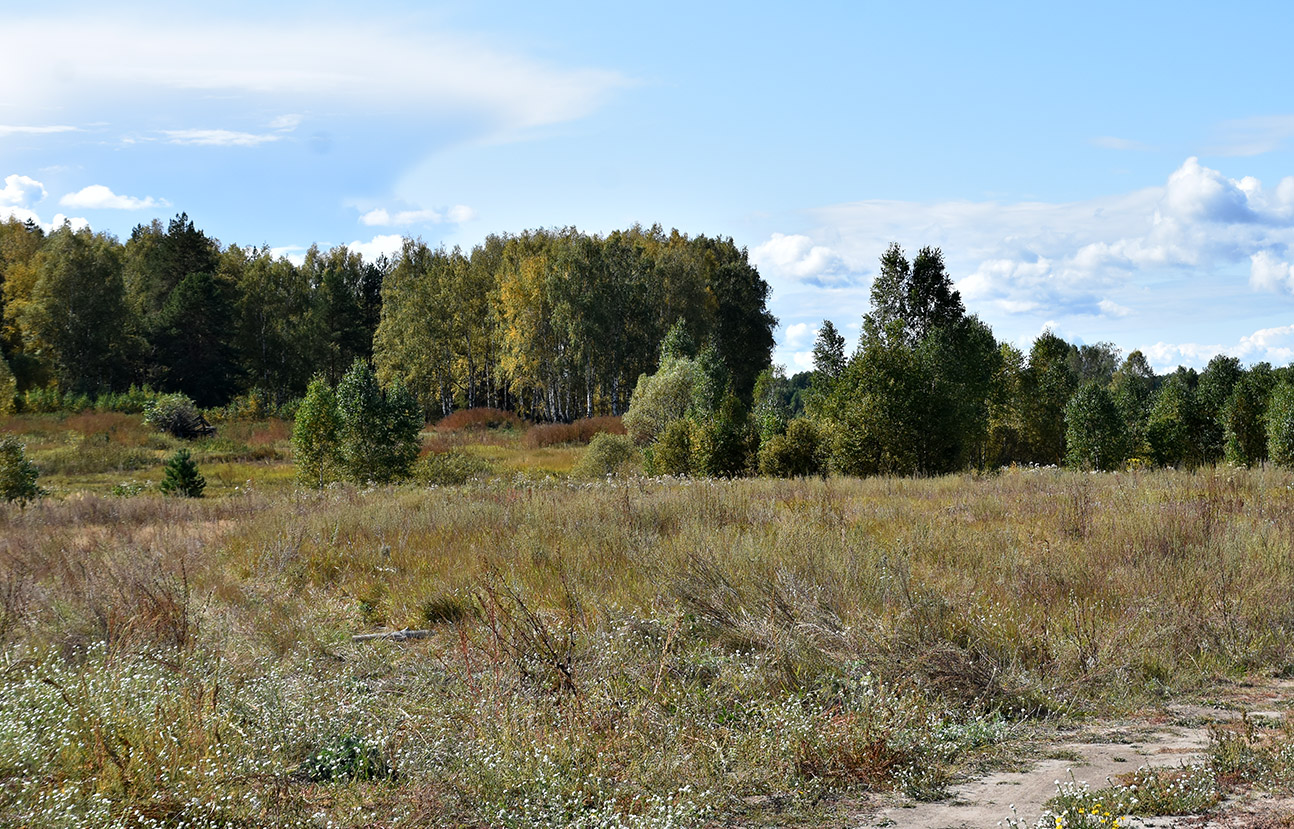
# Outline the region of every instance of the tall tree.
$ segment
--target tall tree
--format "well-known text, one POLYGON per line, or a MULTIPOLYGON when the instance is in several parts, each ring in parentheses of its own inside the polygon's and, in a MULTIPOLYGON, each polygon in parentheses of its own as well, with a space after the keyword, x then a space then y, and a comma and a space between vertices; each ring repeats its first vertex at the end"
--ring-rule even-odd
POLYGON ((1070 345, 1048 329, 1035 340, 1030 351, 1028 365, 1024 375, 1023 390, 1026 402, 1026 422, 1029 428, 1030 459, 1043 464, 1059 464, 1065 456, 1065 408, 1078 385, 1078 380, 1070 366, 1070 345))

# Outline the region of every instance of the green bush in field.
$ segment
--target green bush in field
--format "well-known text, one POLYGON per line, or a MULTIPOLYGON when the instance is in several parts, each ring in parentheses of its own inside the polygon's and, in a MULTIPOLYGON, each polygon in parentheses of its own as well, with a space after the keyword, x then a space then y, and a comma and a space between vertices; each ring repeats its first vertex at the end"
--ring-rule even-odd
POLYGON ((749 420, 746 409, 730 390, 725 394, 716 410, 697 431, 693 441, 693 469, 700 474, 713 477, 736 477, 748 474, 757 463, 759 434, 749 420))
POLYGON ((694 470, 693 463, 696 434, 699 430, 694 422, 687 418, 677 418, 666 425, 651 448, 651 466, 649 470, 652 474, 679 475, 691 474, 694 470))
POLYGON ((7 436, 0 440, 0 498, 11 502, 16 501, 23 504, 39 497, 45 493, 36 483, 39 473, 37 469, 25 456, 25 446, 13 436, 7 436))
POLYGON ((161 395, 146 408, 144 415, 145 422, 157 429, 182 439, 190 439, 209 434, 214 431, 205 420, 192 399, 181 393, 161 395))
POLYGON ((336 393, 340 458, 346 477, 356 483, 387 483, 408 479, 420 450, 419 432, 426 422, 416 401, 400 381, 383 388, 367 361, 357 359, 340 383, 336 393))
POLYGON ((617 435, 603 432, 594 436, 585 452, 573 470, 573 475, 582 478, 598 478, 621 471, 629 464, 637 451, 631 437, 624 435, 617 435))
POLYGON ((205 488, 205 480, 198 470, 188 449, 178 449, 168 460, 165 467, 163 479, 159 486, 159 491, 166 495, 195 498, 201 497, 205 488))
POLYGON ((1122 468, 1127 456, 1126 428, 1113 399, 1104 386, 1091 382, 1080 388, 1071 399, 1065 408, 1067 464, 1080 469, 1109 471, 1122 468))
POLYGON ((1281 466, 1289 467, 1294 466, 1294 386, 1287 382, 1282 382, 1273 389, 1268 406, 1266 421, 1267 425, 1268 451, 1271 461, 1281 466))
POLYGON ((798 418, 790 422, 785 433, 771 437, 761 448, 759 454, 759 471, 765 475, 787 478, 820 475, 826 471, 825 447, 821 431, 816 423, 808 419, 798 418))

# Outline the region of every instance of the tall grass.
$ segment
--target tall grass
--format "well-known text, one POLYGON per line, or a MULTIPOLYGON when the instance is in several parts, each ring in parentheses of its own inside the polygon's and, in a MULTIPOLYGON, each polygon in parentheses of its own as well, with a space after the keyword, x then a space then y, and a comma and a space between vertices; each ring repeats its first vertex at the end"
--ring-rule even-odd
POLYGON ((1219 679, 1289 670, 1294 661, 1294 478, 1279 470, 1093 476, 1040 469, 997 476, 907 480, 651 480, 360 491, 350 488, 269 496, 254 492, 204 502, 86 497, 0 511, 0 701, 0 822, 22 825, 303 825, 680 826, 706 822, 824 822, 843 799, 892 789, 914 798, 938 797, 963 770, 997 762, 1015 738, 1039 719, 1129 708, 1219 679), (352 643, 351 634, 407 627, 431 630, 428 639, 352 643))

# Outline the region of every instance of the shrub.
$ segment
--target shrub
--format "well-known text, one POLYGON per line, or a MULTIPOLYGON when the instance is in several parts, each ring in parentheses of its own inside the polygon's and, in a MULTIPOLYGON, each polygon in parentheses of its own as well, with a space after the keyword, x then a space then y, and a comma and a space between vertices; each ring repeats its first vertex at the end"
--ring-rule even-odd
POLYGON ((11 435, 0 439, 0 498, 11 502, 16 501, 23 504, 39 497, 45 493, 36 483, 39 473, 36 467, 26 458, 24 445, 11 435))
POLYGON ((503 428, 520 429, 524 427, 524 422, 514 413, 494 408, 480 407, 455 411, 438 421, 435 428, 442 431, 454 431, 462 429, 492 429, 503 428))
POLYGON ((580 419, 568 424, 558 423, 537 425, 527 430, 522 441, 524 447, 533 449, 566 444, 587 444, 600 434, 624 435, 626 431, 621 418, 617 416, 604 416, 580 419))
POLYGON ((687 358, 665 360, 657 374, 640 376, 634 391, 629 409, 622 420, 627 432, 640 445, 649 443, 671 424, 686 414, 692 406, 695 389, 707 380, 702 366, 695 360, 687 358))
POLYGON ((159 486, 159 491, 166 495, 195 498, 201 497, 205 488, 205 480, 198 470, 196 464, 193 460, 188 449, 183 448, 176 451, 168 460, 165 466, 163 479, 159 486))
POLYGON ((463 452, 445 452, 429 453, 420 459, 413 470, 413 478, 416 482, 424 485, 449 486, 461 485, 475 478, 489 473, 492 467, 486 462, 463 452))
POLYGON ((679 418, 666 425, 651 448, 651 467, 649 471, 654 474, 685 475, 693 472, 694 447, 699 429, 693 421, 687 418, 679 418))
POLYGON ((201 436, 213 434, 214 430, 201 414, 193 400, 181 393, 161 395, 149 405, 144 414, 145 422, 161 431, 182 439, 191 439, 201 436))
POLYGON ((383 779, 392 777, 392 770, 377 747, 354 735, 347 735, 329 741, 304 762, 300 770, 301 776, 312 782, 327 782, 349 780, 359 781, 383 779))
POLYGON ((15 411, 16 403, 16 380, 7 362, 0 356, 0 417, 10 415, 15 411))
POLYGON ((825 447, 819 427, 812 421, 805 418, 797 418, 789 423, 785 434, 773 435, 761 448, 759 454, 759 470, 762 474, 782 478, 803 477, 823 474, 826 469, 825 447))
POLYGON ((734 477, 746 474, 756 465, 759 435, 750 423, 745 408, 730 390, 724 396, 717 410, 698 431, 693 442, 694 455, 692 465, 695 472, 714 477, 734 477))
POLYGON ((595 435, 584 454, 573 470, 573 476, 585 478, 597 478, 623 471, 636 453, 636 448, 631 438, 626 435, 604 433, 595 435))

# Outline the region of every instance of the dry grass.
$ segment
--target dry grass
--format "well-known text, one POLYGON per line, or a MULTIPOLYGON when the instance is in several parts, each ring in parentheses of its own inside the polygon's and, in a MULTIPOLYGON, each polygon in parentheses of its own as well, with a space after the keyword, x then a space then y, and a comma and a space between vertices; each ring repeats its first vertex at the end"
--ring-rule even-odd
POLYGON ((1093 475, 1039 470, 925 480, 685 481, 636 479, 590 484, 496 482, 461 488, 250 492, 198 502, 85 496, 0 510, 0 626, 6 667, 0 673, 0 823, 25 825, 111 825, 135 808, 159 825, 500 825, 669 826, 724 821, 769 802, 803 824, 829 821, 836 798, 895 788, 913 797, 936 797, 960 769, 992 762, 1032 719, 1128 709, 1222 679, 1291 669, 1294 653, 1294 477, 1278 470, 1093 475), (350 634, 403 627, 430 628, 433 636, 406 644, 350 643, 350 634), (308 772, 321 756, 332 758, 328 780, 308 772))

